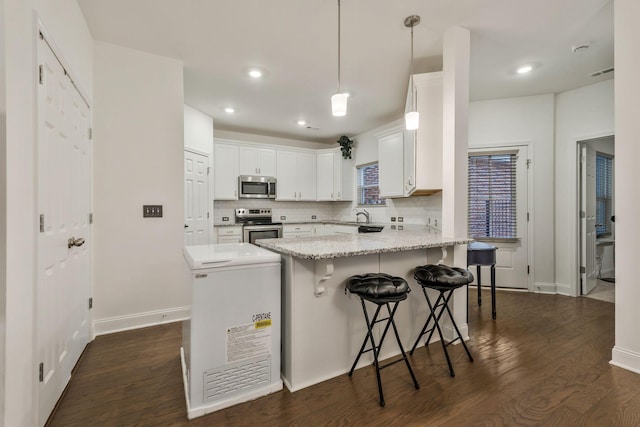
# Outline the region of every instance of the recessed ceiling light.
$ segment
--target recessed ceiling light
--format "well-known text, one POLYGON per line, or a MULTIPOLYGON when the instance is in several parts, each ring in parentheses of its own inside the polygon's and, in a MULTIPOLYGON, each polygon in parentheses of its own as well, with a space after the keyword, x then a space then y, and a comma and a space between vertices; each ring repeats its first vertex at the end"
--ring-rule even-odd
POLYGON ((529 65, 525 65, 517 69, 517 73, 520 74, 525 74, 530 72, 531 70, 532 72, 533 67, 529 65))
POLYGON ((304 120, 298 120, 297 123, 299 126, 304 126, 306 125, 306 121, 304 120))
POLYGON ((227 113, 231 114, 235 112, 235 109, 231 107, 227 107, 223 110, 227 113))
POLYGON ((263 72, 261 70, 257 69, 250 69, 248 73, 250 77, 257 79, 263 76, 263 72))

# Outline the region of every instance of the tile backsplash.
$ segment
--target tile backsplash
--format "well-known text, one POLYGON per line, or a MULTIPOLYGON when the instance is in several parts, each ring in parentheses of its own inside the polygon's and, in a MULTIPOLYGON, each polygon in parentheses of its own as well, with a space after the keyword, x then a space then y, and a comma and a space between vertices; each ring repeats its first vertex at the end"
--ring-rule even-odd
POLYGON ((336 220, 351 221, 356 221, 355 210, 365 209, 369 212, 371 222, 382 223, 391 223, 391 217, 402 217, 405 224, 431 225, 436 228, 441 227, 442 199, 441 193, 430 196, 426 196, 392 199, 386 199, 387 206, 372 206, 360 207, 354 202, 285 202, 268 200, 252 199, 237 201, 214 201, 214 224, 222 224, 222 217, 229 217, 227 224, 234 223, 235 208, 263 208, 268 207, 272 208, 272 214, 274 221, 280 221, 281 215, 287 218, 281 222, 336 220))

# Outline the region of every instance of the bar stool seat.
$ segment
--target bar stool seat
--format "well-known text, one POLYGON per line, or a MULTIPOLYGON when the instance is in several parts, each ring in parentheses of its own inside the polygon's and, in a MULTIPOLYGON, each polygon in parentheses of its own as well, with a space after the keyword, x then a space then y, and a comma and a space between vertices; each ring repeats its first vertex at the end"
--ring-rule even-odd
POLYGON ((345 292, 359 295, 367 327, 367 334, 349 373, 350 378, 362 354, 372 350, 379 394, 380 406, 385 406, 380 373, 381 370, 399 362, 404 361, 413 381, 415 388, 420 389, 402 345, 394 318, 399 302, 406 299, 411 289, 406 281, 402 278, 393 276, 383 273, 368 273, 368 274, 350 276, 346 281, 345 292), (379 359, 380 350, 390 326, 392 326, 402 358, 381 366, 379 359), (383 332, 378 343, 375 342, 372 329, 375 324, 386 321, 383 332), (370 320, 366 309, 365 300, 377 305, 374 315, 370 320), (383 306, 387 308, 388 316, 383 318, 378 318, 380 311, 383 306), (365 348, 369 342, 371 348, 365 348))
POLYGON ((422 336, 428 333, 428 337, 425 342, 425 347, 427 349, 435 329, 439 333, 440 340, 448 365, 451 377, 456 376, 446 347, 459 340, 461 342, 470 361, 473 362, 473 358, 464 341, 448 305, 454 290, 473 282, 473 275, 468 270, 460 268, 443 265, 423 265, 415 268, 414 277, 421 286, 430 310, 430 313, 425 323, 410 352, 411 356, 419 343, 422 336), (448 313, 457 335, 458 336, 446 344, 439 323, 442 316, 445 311, 448 313), (432 289, 440 292, 434 305, 428 295, 427 289, 432 289), (433 319, 433 326, 427 327, 433 319))

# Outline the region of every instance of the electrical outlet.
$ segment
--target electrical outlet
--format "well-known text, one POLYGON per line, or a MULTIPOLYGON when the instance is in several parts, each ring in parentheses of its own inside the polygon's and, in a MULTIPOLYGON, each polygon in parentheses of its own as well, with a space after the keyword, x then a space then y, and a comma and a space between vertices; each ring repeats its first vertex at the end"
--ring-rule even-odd
POLYGON ((286 216, 280 216, 280 220, 286 220, 286 216))
POLYGON ((317 216, 316 215, 312 215, 311 218, 311 219, 315 219, 313 220, 317 219, 317 216))
POLYGON ((403 222, 403 217, 398 217, 398 222, 403 222))
POLYGON ((222 221, 224 222, 228 222, 229 221, 229 217, 222 217, 222 221))
POLYGON ((398 230, 402 230, 405 228, 401 225, 399 225, 398 228, 398 230))
POLYGON ((391 222, 396 222, 396 217, 391 217, 391 222))
POLYGON ((396 225, 391 225, 391 229, 394 230, 396 229, 396 225))
POLYGON ((143 218, 156 218, 163 217, 163 206, 161 205, 143 205, 143 218))

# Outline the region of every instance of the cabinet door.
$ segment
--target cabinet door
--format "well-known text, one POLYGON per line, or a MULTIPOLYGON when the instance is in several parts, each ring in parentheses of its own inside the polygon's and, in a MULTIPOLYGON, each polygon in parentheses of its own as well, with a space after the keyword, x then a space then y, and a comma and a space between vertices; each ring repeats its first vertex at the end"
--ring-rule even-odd
POLYGON ((379 162, 379 188, 381 197, 402 197, 404 193, 404 142, 403 131, 401 130, 392 134, 380 138, 378 142, 379 162))
POLYGON ((219 200, 237 200, 238 196, 239 154, 238 147, 233 145, 221 144, 214 144, 214 199, 219 200))
POLYGON ((261 148, 257 150, 257 159, 258 175, 267 176, 276 176, 276 151, 273 149, 269 149, 261 148))
POLYGON ((326 153, 321 153, 317 154, 317 200, 319 201, 334 200, 337 195, 337 191, 334 193, 334 181, 335 177, 334 160, 334 152, 328 152, 326 153))
POLYGON ((316 201, 316 157, 315 153, 298 153, 296 157, 297 159, 295 163, 296 171, 296 182, 297 186, 298 200, 312 201, 316 201))
POLYGON ((416 188, 416 130, 405 130, 404 133, 404 172, 404 196, 409 196, 416 188))
POLYGON ((239 175, 259 175, 258 170, 259 170, 258 163, 258 149, 253 147, 239 147, 239 175))
POLYGON ((277 163, 277 200, 296 200, 297 191, 296 184, 296 153, 291 151, 282 150, 278 150, 276 155, 277 163))
POLYGON ((353 179, 355 170, 353 160, 347 159, 343 159, 340 151, 336 151, 334 154, 334 200, 350 201, 353 200, 354 188, 355 184, 353 179))

